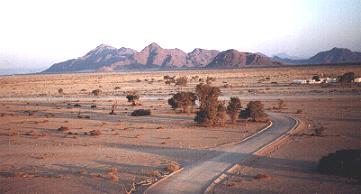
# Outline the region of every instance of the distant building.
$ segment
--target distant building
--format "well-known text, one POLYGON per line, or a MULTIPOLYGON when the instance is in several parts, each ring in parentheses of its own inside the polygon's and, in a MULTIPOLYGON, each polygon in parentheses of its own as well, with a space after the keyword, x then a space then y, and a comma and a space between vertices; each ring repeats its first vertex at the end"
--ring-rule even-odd
POLYGON ((305 80, 293 80, 292 83, 295 84, 305 84, 308 82, 305 80))
POLYGON ((336 83, 337 82, 337 78, 325 78, 324 82, 327 83, 336 83))
POLYGON ((359 83, 361 83, 361 77, 358 77, 354 79, 354 82, 359 83))

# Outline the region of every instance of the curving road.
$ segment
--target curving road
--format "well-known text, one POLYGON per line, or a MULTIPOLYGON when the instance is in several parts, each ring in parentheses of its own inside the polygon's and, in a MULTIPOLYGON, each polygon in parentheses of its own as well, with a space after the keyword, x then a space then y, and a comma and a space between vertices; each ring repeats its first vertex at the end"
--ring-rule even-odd
POLYGON ((174 175, 150 188, 145 191, 146 194, 196 194, 203 193, 208 186, 220 175, 235 164, 244 161, 253 155, 253 153, 272 142, 283 134, 285 133, 296 125, 296 121, 292 118, 283 114, 275 113, 268 113, 273 123, 273 125, 266 130, 234 146, 219 151, 219 155, 209 160, 189 165, 183 168, 185 169, 179 173, 174 175))

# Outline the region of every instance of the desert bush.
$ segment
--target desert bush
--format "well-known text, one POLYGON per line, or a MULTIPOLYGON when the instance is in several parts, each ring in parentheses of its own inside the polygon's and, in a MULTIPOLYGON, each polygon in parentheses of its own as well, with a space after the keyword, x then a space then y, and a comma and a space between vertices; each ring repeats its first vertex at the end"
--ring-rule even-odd
POLYGON ((58 91, 59 94, 63 94, 63 89, 61 88, 59 88, 58 91))
POLYGON ((282 99, 279 99, 278 102, 278 110, 280 110, 286 107, 286 105, 282 99))
POLYGON ((302 109, 297 109, 296 114, 300 114, 304 111, 302 109))
POLYGON ((178 164, 176 163, 170 163, 172 164, 168 164, 164 169, 166 172, 171 173, 172 173, 180 169, 182 167, 178 164))
POLYGON ((176 80, 175 85, 184 86, 186 86, 188 81, 188 78, 184 76, 185 77, 180 77, 177 79, 176 80))
POLYGON ((151 110, 147 109, 136 109, 138 110, 134 110, 131 114, 131 116, 146 116, 151 115, 151 110))
POLYGON ((90 109, 91 107, 92 109, 97 107, 95 104, 91 105, 90 109))
POLYGON ((355 73, 353 72, 348 72, 346 73, 345 73, 341 76, 338 78, 340 83, 342 84, 340 85, 348 84, 352 83, 354 81, 355 77, 355 73))
POLYGON ((101 92, 101 90, 100 89, 96 89, 92 91, 92 94, 95 96, 99 96, 101 92))
POLYGON ((314 134, 317 136, 322 136, 324 134, 325 128, 322 126, 314 129, 314 134))
POLYGON ((67 131, 71 130, 67 127, 62 126, 58 128, 58 131, 67 131))
POLYGON ((213 87, 207 84, 198 84, 196 87, 196 93, 198 98, 200 102, 200 107, 198 112, 197 110, 196 116, 194 120, 198 123, 202 125, 209 126, 216 126, 217 124, 217 112, 219 103, 218 101, 218 97, 221 93, 220 89, 217 87, 213 87))
POLYGON ((113 89, 115 90, 119 90, 121 88, 118 86, 113 89))
POLYGON ((101 135, 101 131, 99 130, 92 130, 88 133, 92 136, 97 136, 101 135))
POLYGON ((236 123, 235 122, 239 115, 240 111, 242 107, 241 106, 241 102, 239 98, 237 97, 231 97, 227 107, 227 112, 231 119, 232 123, 236 123))
POLYGON ((129 92, 127 96, 126 97, 129 103, 130 101, 134 107, 135 106, 136 106, 139 99, 140 98, 138 94, 135 93, 137 92, 129 92))
POLYGON ((312 80, 319 81, 321 80, 319 75, 314 75, 312 78, 312 80))
POLYGON ((207 77, 206 79, 206 83, 209 84, 210 84, 216 80, 214 77, 207 77))
POLYGON ((357 179, 361 181, 361 151, 360 149, 358 150, 339 150, 334 153, 328 154, 328 155, 321 158, 318 164, 318 170, 322 173, 335 175, 353 178, 357 179))
POLYGON ((251 101, 247 104, 247 108, 246 109, 241 111, 240 113, 240 117, 243 118, 251 118, 253 122, 254 121, 260 121, 268 116, 264 112, 264 105, 259 101, 251 101))
POLYGON ((181 108, 182 110, 182 112, 188 113, 190 107, 194 107, 195 106, 195 102, 197 98, 194 92, 179 92, 176 94, 174 94, 172 98, 168 99, 168 104, 174 109, 181 108))

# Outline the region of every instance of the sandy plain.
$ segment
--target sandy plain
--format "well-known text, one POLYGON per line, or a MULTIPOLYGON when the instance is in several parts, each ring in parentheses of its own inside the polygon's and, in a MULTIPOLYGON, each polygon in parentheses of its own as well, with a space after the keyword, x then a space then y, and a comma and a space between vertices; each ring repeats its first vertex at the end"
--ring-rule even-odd
POLYGON ((319 159, 330 152, 344 148, 360 148, 361 86, 355 83, 349 87, 343 87, 338 84, 297 85, 289 84, 295 79, 307 79, 317 74, 323 77, 340 75, 351 70, 361 76, 361 68, 357 66, 313 67, 251 68, 236 70, 207 70, 111 73, 92 73, 72 74, 4 76, 0 78, 0 193, 123 193, 130 188, 133 182, 137 183, 135 193, 140 193, 149 186, 147 180, 153 182, 165 173, 164 167, 175 162, 183 166, 212 157, 217 150, 237 142, 263 128, 267 123, 238 122, 234 124, 228 123, 225 127, 209 128, 197 126, 193 120, 194 113, 177 113, 166 103, 170 95, 179 91, 193 91, 199 80, 190 78, 197 76, 204 79, 208 76, 217 78, 212 84, 221 88, 222 92, 221 99, 227 100, 231 96, 241 97, 243 107, 249 100, 260 100, 264 102, 267 111, 279 111, 272 108, 277 105, 278 99, 284 99, 286 107, 282 112, 293 115, 302 121, 303 125, 281 148, 267 155, 251 166, 242 167, 242 175, 230 176, 229 182, 216 186, 216 193, 357 193, 361 187, 353 180, 344 178, 322 175, 315 170, 319 159), (186 87, 165 84, 163 79, 164 75, 177 76, 187 76, 190 80, 186 87), (137 91, 140 96, 141 106, 132 106, 126 101, 125 94, 130 91, 137 91), (152 109, 152 115, 145 117, 132 117, 129 113, 138 108, 152 109), (324 137, 311 136, 313 129, 322 125, 326 128, 324 137), (258 173, 266 173, 272 178, 264 180, 255 180, 251 178, 258 173), (117 101, 116 115, 109 115, 111 107, 117 101), (91 91, 98 88, 102 91, 99 96, 92 96, 91 91), (88 135, 93 130, 99 130, 101 134, 96 136, 88 135), (60 126, 69 127, 68 131, 57 131, 60 126), (59 88, 63 88, 63 94, 58 93, 59 88), (303 111, 299 114, 295 114, 298 109, 303 111))

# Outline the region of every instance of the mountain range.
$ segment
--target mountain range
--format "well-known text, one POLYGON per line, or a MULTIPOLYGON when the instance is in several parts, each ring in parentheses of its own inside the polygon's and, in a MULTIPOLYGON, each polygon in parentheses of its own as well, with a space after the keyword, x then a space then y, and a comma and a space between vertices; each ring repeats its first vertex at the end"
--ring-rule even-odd
POLYGON ((211 50, 196 48, 191 52, 187 53, 179 49, 165 49, 155 43, 151 43, 139 52, 133 49, 123 47, 118 49, 104 44, 98 46, 81 57, 54 64, 43 72, 48 73, 77 72, 110 71, 133 70, 137 69, 139 70, 154 69, 158 70, 165 69, 177 69, 200 68, 240 68, 250 66, 265 66, 291 64, 317 64, 334 63, 361 62, 361 52, 353 52, 347 49, 339 48, 334 48, 328 51, 321 52, 308 59, 293 59, 283 58, 276 56, 272 58, 260 53, 241 52, 234 49, 227 50, 221 52, 217 50, 211 50))
POLYGON ((331 64, 352 63, 360 63, 361 61, 361 52, 354 52, 348 49, 344 48, 336 48, 336 47, 329 50, 320 52, 313 56, 308 59, 299 59, 283 58, 278 56, 274 56, 272 60, 277 61, 286 64, 331 64))

